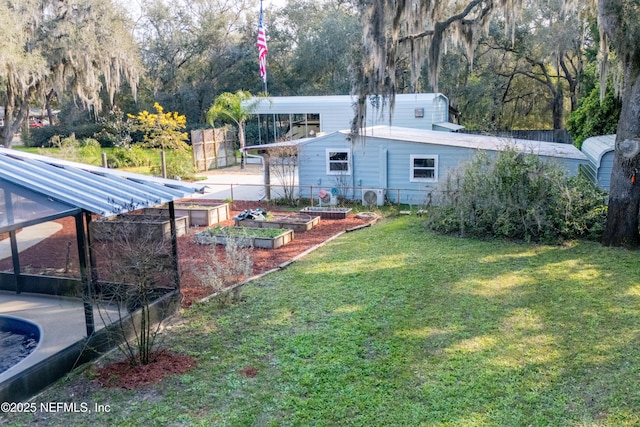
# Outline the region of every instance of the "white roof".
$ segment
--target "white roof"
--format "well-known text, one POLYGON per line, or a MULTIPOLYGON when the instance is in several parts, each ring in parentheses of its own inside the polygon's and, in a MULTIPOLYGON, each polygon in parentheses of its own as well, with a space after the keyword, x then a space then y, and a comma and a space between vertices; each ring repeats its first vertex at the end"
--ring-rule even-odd
MULTIPOLYGON (((316 106, 321 105, 327 106, 334 105, 342 107, 351 105, 357 102, 357 97, 350 95, 331 95, 327 96, 293 96, 269 97, 259 103, 255 110, 254 114, 259 114, 272 113, 276 114, 301 113, 318 113, 316 106), (308 111, 301 109, 305 107, 308 111)), ((427 101, 432 100, 438 97, 444 97, 444 95, 437 93, 419 93, 415 94, 397 94, 395 97, 396 104, 413 100, 420 101, 427 101)))
MULTIPOLYGON (((376 138, 418 143, 443 145, 456 147, 497 151, 502 151, 510 146, 522 151, 544 156, 566 158, 587 162, 588 158, 574 146, 570 144, 518 139, 441 131, 437 131, 388 126, 376 126, 363 129, 358 137, 365 138, 376 138)), ((337 133, 349 136, 350 130, 343 130, 314 138, 308 138, 246 147, 246 149, 267 149, 285 146, 296 146, 306 144, 329 137, 337 133)))
POLYGON ((300 144, 309 140, 316 139, 314 138, 305 138, 301 139, 283 141, 272 143, 246 146, 240 149, 242 151, 255 150, 259 150, 275 148, 286 147, 294 147, 300 144))
POLYGON ((431 126, 437 127, 441 127, 445 129, 447 129, 451 131, 458 131, 465 128, 464 127, 464 126, 449 122, 440 122, 436 123, 432 123, 434 124, 431 126))
POLYGON ((587 138, 582 145, 582 152, 594 161, 597 169, 600 165, 602 159, 605 154, 614 150, 615 148, 615 144, 616 134, 611 135, 604 135, 587 138))
MULTIPOLYGON (((367 138, 377 138, 419 143, 443 145, 465 148, 499 151, 503 151, 506 147, 511 147, 538 155, 573 159, 587 161, 587 157, 573 145, 569 144, 507 138, 481 135, 425 130, 390 126, 374 126, 376 127, 365 128, 361 133, 360 137, 367 138)), ((340 133, 349 134, 349 131, 340 131, 340 133)))

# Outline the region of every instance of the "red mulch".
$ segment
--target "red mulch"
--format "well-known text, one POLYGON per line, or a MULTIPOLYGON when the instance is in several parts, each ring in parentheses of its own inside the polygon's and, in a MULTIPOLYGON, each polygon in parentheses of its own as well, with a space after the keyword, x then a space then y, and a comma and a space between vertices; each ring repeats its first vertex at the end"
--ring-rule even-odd
POLYGON ((186 373, 196 365, 196 359, 187 355, 178 354, 166 351, 160 351, 152 354, 152 362, 146 365, 141 365, 133 366, 127 361, 116 362, 97 369, 97 375, 94 381, 104 387, 118 387, 130 390, 133 390, 143 386, 156 383, 165 377, 170 375, 186 373))
MULTIPOLYGON (((324 242, 339 233, 351 228, 361 226, 370 222, 370 220, 357 218, 352 214, 345 219, 341 220, 321 220, 319 224, 309 231, 296 233, 293 240, 277 249, 264 249, 256 248, 252 249, 253 271, 254 275, 262 273, 273 269, 315 246, 324 242)), ((194 302, 210 294, 212 289, 199 284, 197 276, 201 266, 206 258, 205 254, 211 250, 210 246, 197 244, 191 235, 179 238, 179 256, 181 267, 181 291, 183 295, 182 305, 187 308, 194 302)), ((245 209, 254 209, 258 207, 262 207, 270 212, 276 213, 276 209, 254 202, 234 202, 231 217, 245 209)), ((220 256, 224 256, 224 247, 219 245, 215 249, 220 256)), ((221 225, 233 225, 234 220, 228 220, 221 223, 221 225)), ((197 232, 201 230, 196 228, 191 232, 197 232)))
MULTIPOLYGON (((75 220, 69 217, 56 221, 63 225, 63 229, 36 245, 20 253, 20 261, 23 271, 39 272, 49 274, 79 277, 79 265, 75 231, 75 220)), ((128 362, 114 363, 99 369, 96 381, 103 386, 114 386, 130 389, 157 382, 168 375, 183 373, 192 368, 197 361, 189 356, 159 351, 154 362, 148 365, 132 367, 128 362)), ((254 275, 274 269, 304 252, 343 231, 370 223, 370 219, 360 219, 352 215, 342 220, 321 220, 319 224, 310 231, 296 233, 293 241, 277 249, 252 249, 253 271, 254 275)), ((194 234, 204 228, 191 228, 187 236, 179 237, 178 243, 181 280, 182 306, 187 307, 215 291, 210 287, 204 286, 199 282, 198 275, 213 247, 194 243, 194 234)), ((253 209, 260 207, 275 213, 277 209, 255 202, 234 202, 231 217, 245 209, 253 209)), ((238 371, 242 376, 253 377, 257 375, 257 370, 251 366, 238 371)), ((12 269, 11 258, 0 260, 0 271, 12 269)), ((217 257, 224 257, 224 247, 218 246, 214 248, 217 257)), ((220 225, 233 225, 233 220, 227 220, 220 225)), ((201 199, 198 204, 204 204, 201 199)))

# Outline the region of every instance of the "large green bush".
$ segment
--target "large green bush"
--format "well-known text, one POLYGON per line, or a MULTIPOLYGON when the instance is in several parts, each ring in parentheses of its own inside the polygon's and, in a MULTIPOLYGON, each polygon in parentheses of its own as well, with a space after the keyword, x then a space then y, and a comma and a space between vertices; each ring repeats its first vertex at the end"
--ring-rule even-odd
POLYGON ((97 124, 86 124, 81 126, 68 127, 64 126, 45 126, 41 128, 36 128, 30 129, 22 134, 22 140, 25 146, 30 147, 36 147, 47 148, 54 147, 54 141, 71 137, 79 140, 83 140, 87 138, 94 138, 94 136, 102 127, 97 124), (53 138, 58 136, 58 140, 53 138))
POLYGON ((431 209, 426 223, 429 228, 443 232, 480 237, 501 237, 528 241, 555 242, 577 238, 598 239, 604 229, 606 218, 605 193, 598 189, 583 177, 567 178, 562 168, 555 163, 542 161, 537 155, 525 153, 509 148, 493 157, 483 152, 479 154, 469 163, 450 175, 439 189, 439 206, 431 209))

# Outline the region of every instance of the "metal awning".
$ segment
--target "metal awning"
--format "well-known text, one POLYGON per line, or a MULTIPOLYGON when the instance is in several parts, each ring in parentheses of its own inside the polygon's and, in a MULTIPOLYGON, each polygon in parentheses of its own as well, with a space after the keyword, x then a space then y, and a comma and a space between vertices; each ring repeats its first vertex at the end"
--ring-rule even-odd
POLYGON ((439 122, 437 123, 433 123, 432 128, 433 126, 433 130, 438 130, 442 129, 446 131, 455 132, 460 131, 458 130, 464 129, 464 126, 456 124, 449 122, 439 122))
MULTIPOLYGON (((57 159, 0 147, 0 191, 5 186, 8 193, 15 194, 18 187, 23 196, 32 193, 27 199, 40 199, 45 198, 63 205, 69 209, 79 208, 92 213, 107 217, 169 202, 200 192, 204 192, 205 185, 147 176, 57 159)), ((57 209, 64 210, 59 205, 57 209)))

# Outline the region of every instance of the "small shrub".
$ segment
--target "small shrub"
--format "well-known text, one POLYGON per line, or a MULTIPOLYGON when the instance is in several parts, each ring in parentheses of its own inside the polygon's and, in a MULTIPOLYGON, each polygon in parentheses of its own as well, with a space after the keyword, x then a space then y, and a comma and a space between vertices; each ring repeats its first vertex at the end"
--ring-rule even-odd
MULTIPOLYGON (((167 156, 166 160, 167 178, 178 178, 187 180, 191 180, 195 179, 196 171, 192 161, 190 157, 186 155, 182 155, 181 153, 177 153, 173 156, 167 156)), ((161 165, 154 165, 151 169, 151 173, 157 176, 162 176, 162 169, 161 165)))
POLYGON ((224 247, 225 255, 221 262, 216 254, 217 248, 215 245, 211 246, 211 250, 208 255, 208 261, 200 275, 202 285, 211 287, 216 290, 220 290, 236 281, 246 278, 251 274, 253 267, 253 261, 251 257, 251 249, 239 246, 233 239, 229 239, 224 247))
POLYGON ((449 176, 441 186, 438 207, 430 209, 426 224, 429 228, 446 233, 457 232, 461 235, 468 235, 480 237, 502 237, 527 241, 552 242, 578 238, 597 239, 603 231, 606 220, 606 208, 604 204, 604 193, 582 177, 567 178, 562 168, 555 163, 542 161, 538 156, 508 148, 493 158, 485 153, 478 154, 471 162, 449 176))
POLYGON ((106 116, 99 118, 98 122, 102 127, 94 136, 100 143, 104 147, 129 147, 133 141, 132 135, 131 122, 124 120, 124 114, 118 107, 114 107, 106 116))
POLYGON ((113 150, 112 154, 108 160, 109 167, 114 168, 149 166, 151 163, 148 152, 138 145, 134 145, 128 148, 124 147, 119 147, 113 150))

